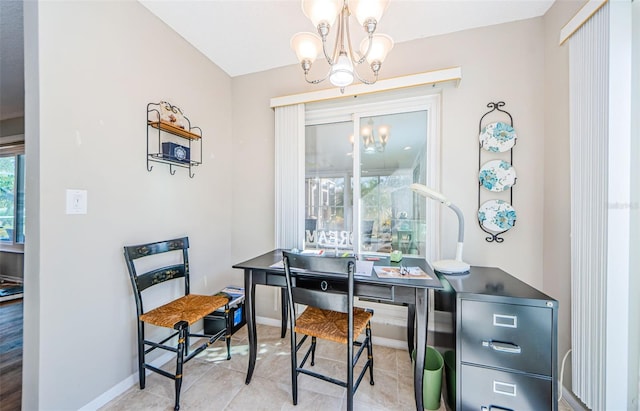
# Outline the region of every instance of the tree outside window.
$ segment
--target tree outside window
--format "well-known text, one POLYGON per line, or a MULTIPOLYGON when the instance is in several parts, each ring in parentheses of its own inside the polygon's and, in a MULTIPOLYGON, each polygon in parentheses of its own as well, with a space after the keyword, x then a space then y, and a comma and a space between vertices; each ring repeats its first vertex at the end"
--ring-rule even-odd
MULTIPOLYGON (((24 154, 15 154, 16 150, 14 146, 11 150, 0 150, 0 244, 24 244, 24 154)), ((22 145, 19 149, 23 150, 22 145)))

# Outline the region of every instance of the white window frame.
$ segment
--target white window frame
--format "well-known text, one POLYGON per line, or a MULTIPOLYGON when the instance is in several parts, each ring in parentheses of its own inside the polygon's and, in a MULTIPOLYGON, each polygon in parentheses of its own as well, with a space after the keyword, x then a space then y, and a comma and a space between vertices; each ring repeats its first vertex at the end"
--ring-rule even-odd
MULTIPOLYGON (((426 162, 426 185, 440 191, 440 151, 441 137, 440 133, 441 105, 441 93, 414 95, 416 91, 402 91, 402 90, 373 96, 360 96, 357 101, 347 100, 321 102, 305 105, 305 126, 331 123, 345 121, 353 121, 353 135, 359 135, 359 127, 360 119, 366 117, 423 111, 427 112, 427 137, 425 158, 426 162)), ((439 258, 440 231, 439 222, 439 208, 437 203, 423 199, 426 203, 426 221, 427 227, 432 227, 426 241, 426 249, 422 250, 428 261, 439 258)), ((356 202, 360 197, 360 177, 358 168, 360 163, 360 139, 354 139, 353 162, 353 200, 354 204, 353 227, 353 242, 355 246, 360 245, 360 209, 356 206, 356 202)), ((301 166, 298 176, 299 181, 304 182, 305 170, 301 166)), ((304 148, 305 136, 300 134, 298 144, 304 148)), ((298 205, 299 210, 304 210, 304 202, 298 205)), ((303 239, 305 230, 299 230, 303 239)), ((299 216, 303 219, 304 213, 300 211, 299 216)), ((301 221, 299 227, 303 227, 305 222, 301 221)))
MULTIPOLYGON (((279 248, 301 248, 304 242, 304 191, 305 171, 304 162, 305 126, 330 122, 347 121, 374 115, 399 113, 415 111, 426 111, 427 115, 426 172, 426 184, 440 192, 441 146, 441 90, 422 87, 417 87, 358 97, 356 101, 349 99, 333 100, 292 106, 289 118, 292 122, 285 124, 276 124, 276 243, 279 248), (297 199, 297 205, 291 205, 292 199, 297 199), (296 176, 293 180, 290 175, 296 176)), ((440 208, 438 203, 425 198, 427 214, 425 219, 428 227, 432 227, 424 252, 428 263, 440 258, 440 208)), ((406 308, 397 306, 361 301, 360 306, 375 308, 376 312, 373 321, 379 324, 406 327, 406 308)), ((354 213, 353 242, 359 245, 359 209, 354 213)), ((360 183, 357 170, 354 170, 354 198, 360 198, 360 183)), ((354 168, 359 164, 359 139, 354 140, 354 168)), ((358 135, 357 122, 354 121, 354 135, 358 135)))
MULTIPOLYGON (((24 135, 18 135, 14 136, 1 137, 0 141, 0 154, 3 156, 15 156, 17 162, 17 155, 26 155, 24 140, 24 135)), ((14 230, 14 236, 11 242, 0 242, 0 251, 15 252, 24 252, 24 243, 19 243, 12 241, 16 238, 16 234, 14 230)), ((16 200, 14 228, 17 220, 18 214, 17 200, 16 200)), ((26 162, 22 168, 26 168, 26 162)), ((24 207, 21 213, 25 213, 24 207)))

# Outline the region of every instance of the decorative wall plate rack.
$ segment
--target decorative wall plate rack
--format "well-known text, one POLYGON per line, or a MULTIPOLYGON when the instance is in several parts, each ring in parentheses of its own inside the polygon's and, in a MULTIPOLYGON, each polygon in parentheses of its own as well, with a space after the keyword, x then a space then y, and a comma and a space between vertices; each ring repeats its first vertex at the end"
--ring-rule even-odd
POLYGON ((481 117, 479 123, 478 184, 478 222, 481 229, 488 234, 485 241, 500 243, 504 241, 502 234, 514 227, 516 220, 516 212, 513 206, 513 186, 517 181, 517 175, 513 163, 513 148, 517 141, 517 136, 513 126, 513 118, 510 113, 502 109, 505 105, 503 101, 487 103, 487 107, 491 109, 481 117), (508 202, 504 199, 491 199, 482 202, 483 193, 491 193, 498 196, 509 191, 508 202), (485 120, 490 113, 508 116, 508 122, 498 121, 489 122, 485 120), (494 158, 482 161, 487 154, 493 154, 494 158))

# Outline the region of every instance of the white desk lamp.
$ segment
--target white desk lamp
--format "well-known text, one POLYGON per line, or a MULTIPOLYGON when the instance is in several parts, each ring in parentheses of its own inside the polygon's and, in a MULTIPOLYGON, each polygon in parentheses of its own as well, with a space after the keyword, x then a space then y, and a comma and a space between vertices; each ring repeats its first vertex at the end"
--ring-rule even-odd
POLYGON ((464 218, 460 209, 449 201, 444 195, 420 184, 411 184, 410 189, 421 195, 438 201, 450 208, 455 212, 458 218, 459 227, 458 228, 458 241, 456 249, 456 255, 455 260, 440 260, 433 263, 434 270, 447 275, 456 275, 467 274, 470 269, 470 265, 462 261, 463 242, 464 234, 464 218))

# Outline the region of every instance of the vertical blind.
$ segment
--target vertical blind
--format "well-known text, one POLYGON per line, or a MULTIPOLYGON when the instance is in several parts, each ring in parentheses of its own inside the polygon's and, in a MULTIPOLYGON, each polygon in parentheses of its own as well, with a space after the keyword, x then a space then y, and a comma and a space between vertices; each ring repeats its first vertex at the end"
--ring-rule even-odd
POLYGON ((275 214, 275 239, 276 247, 285 249, 302 248, 302 240, 299 233, 303 223, 303 217, 300 213, 299 204, 303 204, 304 195, 301 176, 304 170, 304 143, 299 136, 304 136, 305 120, 305 104, 294 104, 294 105, 275 107, 275 214))
POLYGON ((607 215, 608 185, 609 63, 609 5, 605 3, 570 39, 569 45, 570 71, 570 126, 571 194, 571 263, 572 356, 572 390, 590 409, 605 410, 606 327, 605 323, 607 308, 607 215))

